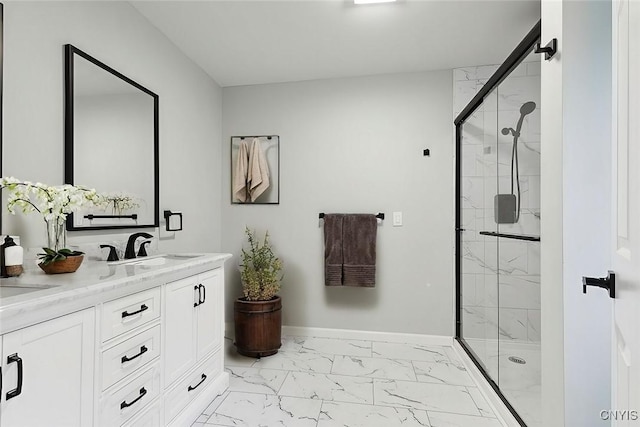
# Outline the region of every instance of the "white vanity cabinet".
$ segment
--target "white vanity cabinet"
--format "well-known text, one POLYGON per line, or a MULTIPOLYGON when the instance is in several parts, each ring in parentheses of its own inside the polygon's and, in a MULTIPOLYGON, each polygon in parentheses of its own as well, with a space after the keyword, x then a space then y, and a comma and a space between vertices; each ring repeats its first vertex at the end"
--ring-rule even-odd
POLYGON ((165 303, 164 365, 165 381, 165 424, 169 424, 180 412, 204 390, 212 384, 218 382, 223 369, 222 345, 223 327, 223 269, 218 269, 166 284, 164 297, 165 303))
POLYGON ((63 274, 52 278, 33 276, 31 280, 47 280, 58 284, 25 297, 0 300, 0 427, 71 427, 178 426, 191 425, 212 400, 228 387, 228 375, 223 371, 224 357, 222 346, 224 310, 224 262, 230 254, 204 254, 203 255, 166 257, 165 263, 109 266, 110 280, 103 279, 105 264, 86 265, 65 285, 63 274))
POLYGON ((94 339, 95 309, 90 308, 2 335, 2 395, 0 401, 0 423, 3 427, 26 426, 47 426, 82 427, 91 425, 93 418, 93 385, 95 337, 94 339))

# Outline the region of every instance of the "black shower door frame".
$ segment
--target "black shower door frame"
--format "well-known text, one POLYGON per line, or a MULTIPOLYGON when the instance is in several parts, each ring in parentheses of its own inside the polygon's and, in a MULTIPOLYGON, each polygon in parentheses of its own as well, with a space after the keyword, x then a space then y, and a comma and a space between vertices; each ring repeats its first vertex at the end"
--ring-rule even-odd
POLYGON ((462 124, 484 103, 484 98, 496 88, 531 52, 541 38, 541 20, 535 25, 479 91, 454 120, 455 130, 455 151, 456 155, 455 172, 456 176, 455 191, 455 226, 456 238, 455 247, 456 303, 455 338, 509 410, 520 424, 526 427, 526 424, 506 398, 496 383, 476 358, 474 354, 466 344, 462 336, 462 321, 461 316, 462 294, 462 272, 461 268, 462 244, 461 205, 462 183, 462 124))

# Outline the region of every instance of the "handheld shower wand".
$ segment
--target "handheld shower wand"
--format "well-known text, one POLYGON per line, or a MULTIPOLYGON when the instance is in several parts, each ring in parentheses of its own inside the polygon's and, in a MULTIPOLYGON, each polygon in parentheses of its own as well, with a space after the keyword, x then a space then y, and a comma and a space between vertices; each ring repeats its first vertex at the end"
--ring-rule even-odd
POLYGON ((511 164, 511 194, 497 194, 495 201, 495 216, 497 224, 504 223, 517 223, 520 217, 521 195, 519 176, 519 168, 517 144, 525 116, 533 112, 536 108, 536 103, 532 101, 524 103, 520 109, 520 116, 515 129, 511 128, 502 128, 501 133, 506 136, 510 133, 513 137, 511 164), (517 193, 517 198, 514 192, 514 186, 517 193))

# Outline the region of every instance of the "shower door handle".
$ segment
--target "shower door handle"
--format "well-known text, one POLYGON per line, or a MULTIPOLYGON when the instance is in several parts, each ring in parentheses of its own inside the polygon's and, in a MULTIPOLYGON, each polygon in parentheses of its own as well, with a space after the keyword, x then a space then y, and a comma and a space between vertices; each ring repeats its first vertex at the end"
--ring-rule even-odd
POLYGON ((587 286, 594 286, 602 288, 608 290, 610 298, 615 298, 615 273, 612 271, 608 271, 608 275, 604 278, 584 277, 582 278, 583 286, 583 293, 587 294, 587 286))

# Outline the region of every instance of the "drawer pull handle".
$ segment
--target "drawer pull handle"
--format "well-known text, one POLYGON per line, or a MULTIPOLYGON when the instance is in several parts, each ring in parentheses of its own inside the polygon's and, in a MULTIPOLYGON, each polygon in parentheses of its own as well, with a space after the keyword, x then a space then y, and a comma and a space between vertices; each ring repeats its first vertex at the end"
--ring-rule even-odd
POLYGON ((199 305, 204 303, 206 299, 206 287, 201 284, 197 286, 202 289, 202 299, 203 300, 199 301, 199 305))
POLYGON ((127 318, 125 317, 133 316, 137 314, 141 313, 145 311, 150 307, 146 306, 148 305, 142 304, 140 309, 134 312, 129 313, 129 312, 126 311, 122 312, 122 318, 127 318))
POLYGON ((126 355, 121 358, 121 363, 124 363, 129 362, 139 357, 148 351, 148 348, 144 345, 140 347, 140 352, 135 355, 131 357, 126 356, 126 355))
POLYGON ((201 377, 201 379, 199 383, 194 386, 189 386, 188 389, 189 392, 196 389, 197 388, 206 380, 207 376, 203 373, 201 377))
POLYGON ((194 287, 194 291, 198 290, 198 302, 195 302, 194 304, 194 308, 200 305, 201 295, 199 285, 195 285, 194 287))
POLYGON ((139 396, 135 399, 129 403, 128 403, 125 401, 122 402, 120 406, 121 409, 127 408, 127 407, 131 406, 137 402, 143 397, 147 394, 147 390, 143 387, 142 387, 139 392, 139 396))
POLYGON ((16 362, 18 371, 17 386, 16 388, 6 393, 6 400, 9 400, 20 395, 22 391, 23 377, 23 360, 19 357, 17 353, 15 353, 7 357, 7 364, 16 362))

